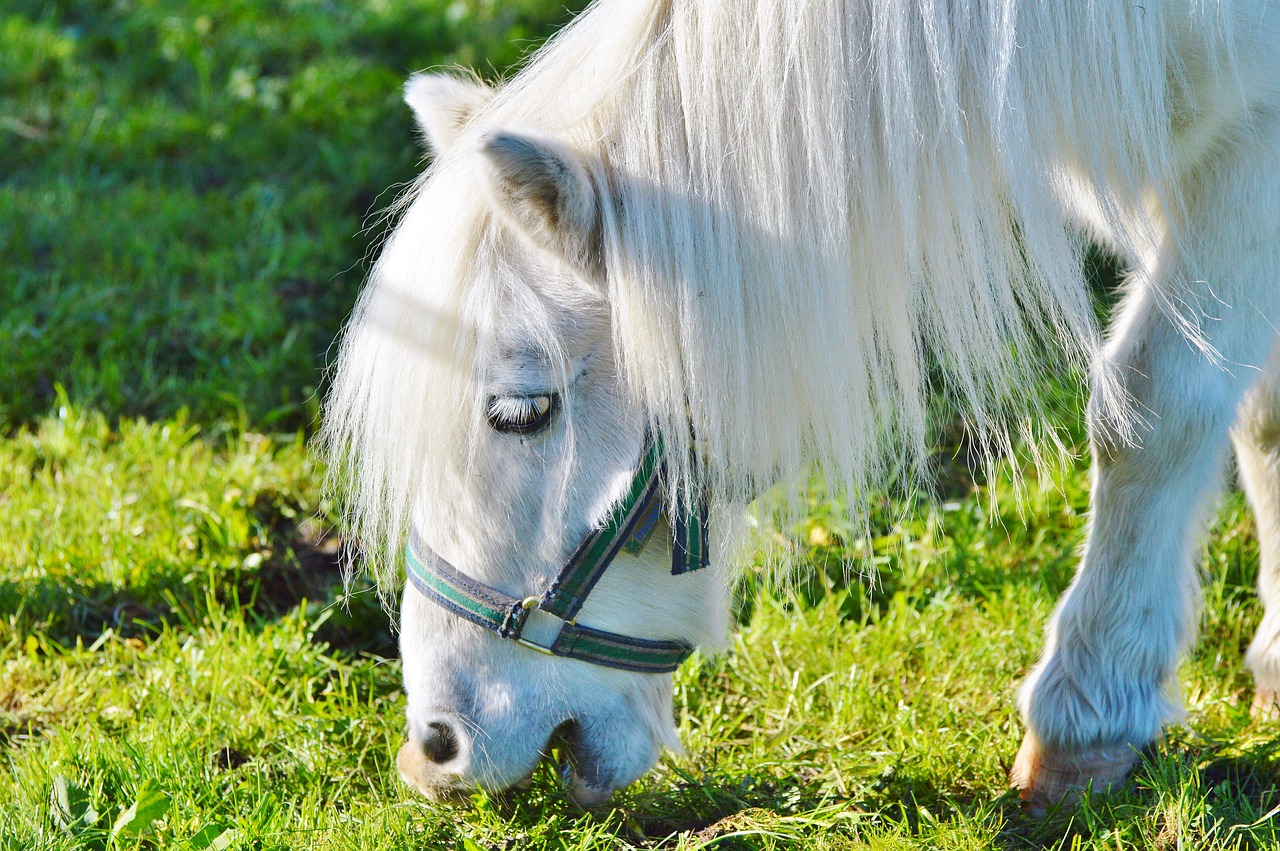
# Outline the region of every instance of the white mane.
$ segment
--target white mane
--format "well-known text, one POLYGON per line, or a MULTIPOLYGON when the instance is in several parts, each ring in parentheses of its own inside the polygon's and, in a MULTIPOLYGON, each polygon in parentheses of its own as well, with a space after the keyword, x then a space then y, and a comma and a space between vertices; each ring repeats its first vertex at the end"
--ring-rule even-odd
MULTIPOLYGON (((1080 266, 1084 238, 1070 218, 1082 211, 1119 251, 1134 257, 1152 251, 1151 221, 1170 200, 1157 195, 1171 169, 1168 150, 1180 69, 1169 66, 1170 16, 1163 4, 940 0, 782 0, 760 5, 731 0, 600 0, 551 42, 471 120, 470 128, 523 126, 563 139, 592 161, 603 176, 605 261, 615 349, 627 386, 666 435, 672 458, 690 458, 694 438, 721 500, 744 502, 769 485, 818 465, 839 488, 864 493, 900 465, 924 469, 927 395, 940 389, 958 403, 982 444, 1004 450, 1009 426, 1035 405, 1030 395, 1047 363, 1084 364, 1099 341, 1080 266)), ((431 472, 432 459, 458 455, 479 404, 468 388, 485 329, 512 296, 474 286, 470 260, 494 229, 462 143, 415 187, 346 334, 323 429, 331 460, 353 482, 353 523, 376 569, 387 579, 418 496, 448 500, 450 484, 431 472)))

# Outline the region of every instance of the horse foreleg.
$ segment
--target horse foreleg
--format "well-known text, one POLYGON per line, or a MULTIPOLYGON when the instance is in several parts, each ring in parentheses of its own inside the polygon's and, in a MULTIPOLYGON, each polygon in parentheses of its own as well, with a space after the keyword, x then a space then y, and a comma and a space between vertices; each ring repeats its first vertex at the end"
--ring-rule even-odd
POLYGON ((1280 347, 1273 352, 1266 370, 1247 396, 1241 408, 1239 421, 1232 434, 1237 456, 1239 478, 1254 512, 1260 547, 1259 594, 1264 610, 1264 616, 1247 653, 1246 662, 1254 674, 1256 685, 1253 706, 1256 715, 1273 718, 1280 714, 1280 347))
POLYGON ((1126 388, 1148 420, 1133 443, 1114 433, 1101 417, 1091 417, 1094 469, 1089 536, 1079 571, 1050 622, 1044 656, 1023 687, 1021 701, 1028 732, 1012 772, 1012 781, 1037 808, 1073 796, 1087 784, 1100 789, 1122 782, 1138 759, 1138 750, 1155 739, 1164 723, 1178 713, 1173 681, 1179 657, 1190 637, 1198 586, 1192 556, 1203 508, 1214 492, 1239 391, 1233 395, 1230 378, 1187 343, 1147 295, 1139 295, 1133 322, 1109 348, 1108 356, 1126 378, 1126 388))
POLYGON ((1175 677, 1180 655, 1190 640, 1199 590, 1193 557, 1207 505, 1215 493, 1236 409, 1272 346, 1280 301, 1274 284, 1280 264, 1280 221, 1274 200, 1280 197, 1277 144, 1260 160, 1257 148, 1201 168, 1185 186, 1186 214, 1183 240, 1168 239, 1141 283, 1127 296, 1097 375, 1112 375, 1123 387, 1140 422, 1131 435, 1118 428, 1095 394, 1088 416, 1094 466, 1089 535, 1078 573, 1051 620, 1044 655, 1023 686, 1020 702, 1028 731, 1010 776, 1034 809, 1073 798, 1088 785, 1100 790, 1121 782, 1165 724, 1179 713, 1175 677), (1180 310, 1200 325, 1202 345, 1193 345, 1175 318, 1180 310))

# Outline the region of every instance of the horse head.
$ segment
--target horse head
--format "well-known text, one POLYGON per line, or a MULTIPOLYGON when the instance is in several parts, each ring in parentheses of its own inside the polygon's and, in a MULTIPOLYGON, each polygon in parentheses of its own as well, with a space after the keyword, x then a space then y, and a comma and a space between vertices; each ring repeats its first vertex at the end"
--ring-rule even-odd
MULTIPOLYGON (((650 769, 663 749, 680 747, 672 719, 672 670, 695 646, 721 643, 728 627, 725 583, 717 570, 680 569, 691 548, 688 513, 701 534, 706 509, 697 500, 677 500, 665 485, 663 452, 616 362, 600 241, 605 189, 597 164, 550 137, 498 128, 472 128, 471 116, 490 94, 484 86, 445 77, 413 77, 405 93, 437 162, 383 250, 371 287, 347 334, 326 424, 332 443, 346 445, 356 494, 356 527, 371 537, 410 538, 399 626, 409 734, 396 763, 405 782, 435 800, 512 787, 526 779, 556 740, 568 754, 569 793, 583 805, 597 804, 650 769)), ((704 541, 698 541, 694 569, 708 562, 704 541)))

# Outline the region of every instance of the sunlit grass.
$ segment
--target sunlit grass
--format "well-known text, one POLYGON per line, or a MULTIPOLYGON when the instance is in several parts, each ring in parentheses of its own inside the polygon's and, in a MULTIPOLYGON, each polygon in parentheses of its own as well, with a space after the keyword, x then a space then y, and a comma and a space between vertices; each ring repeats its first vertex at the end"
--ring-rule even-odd
MULTIPOLYGON (((466 806, 442 810, 411 793, 394 773, 404 714, 392 625, 365 584, 342 591, 336 538, 305 440, 314 427, 331 343, 351 305, 380 232, 371 218, 417 170, 422 156, 398 87, 413 69, 466 64, 493 78, 582 3, 254 0, 219 3, 16 0, 0 11, 0 578, 0 847, 15 849, 243 848, 428 849, 749 849, 1276 848, 1276 727, 1249 718, 1250 683, 1240 659, 1259 617, 1252 590, 1258 560, 1252 522, 1238 494, 1227 498, 1210 532, 1202 639, 1181 672, 1188 725, 1174 728, 1125 791, 1037 821, 1026 817, 1004 781, 1021 734, 1014 693, 1037 654, 1043 625, 1070 578, 1083 530, 1088 477, 1078 464, 1042 490, 1032 471, 1020 504, 1006 474, 975 490, 964 464, 945 462, 937 499, 877 501, 868 537, 816 486, 803 524, 761 531, 762 548, 783 547, 798 571, 793 593, 771 592, 751 564, 778 557, 776 550, 747 559, 738 638, 723 657, 694 659, 676 675, 676 718, 686 747, 600 811, 585 813, 568 803, 549 764, 521 797, 475 795, 466 806), (877 566, 874 580, 847 580, 849 564, 877 566)), ((1069 442, 1081 442, 1070 411, 1079 400, 1065 392, 1069 442)))
MULTIPOLYGON (((70 553, 118 549, 117 538, 142 542, 126 564, 85 558, 80 586, 64 572, 57 583, 140 595, 151 615, 120 623, 72 616, 93 594, 77 592, 7 612, 0 649, 0 734, 7 768, 0 776, 0 835, 14 848, 239 847, 620 848, 994 848, 1263 847, 1277 840, 1274 729, 1248 717, 1249 685, 1239 657, 1258 616, 1248 590, 1257 549, 1239 497, 1226 501, 1209 546, 1204 639, 1182 671, 1189 726, 1174 729, 1125 791, 1037 821, 1025 816, 1005 781, 1021 732, 1015 709, 1016 686, 1035 658, 1044 622, 1068 577, 1086 499, 1083 470, 1069 471, 1055 489, 1030 489, 1029 502, 990 526, 984 489, 908 517, 882 538, 882 578, 873 586, 822 580, 800 597, 761 592, 727 655, 693 660, 677 674, 676 713, 688 753, 671 757, 602 812, 583 813, 568 803, 550 766, 538 770, 532 791, 517 799, 477 796, 463 808, 438 808, 408 792, 392 768, 403 729, 403 702, 384 615, 358 600, 356 630, 331 631, 331 618, 351 617, 315 601, 248 606, 245 598, 263 589, 237 567, 269 545, 286 552, 293 544, 268 530, 315 505, 316 478, 300 445, 252 436, 204 436, 182 421, 108 424, 72 407, 6 443, 9 515, 45 516, 70 553), (191 505, 203 500, 222 507, 219 524, 191 505), (373 653, 348 640, 362 630, 375 634, 373 653), (57 503, 78 506, 56 516, 57 503)), ((36 598, 48 586, 49 571, 28 567, 35 525, 4 533, 3 585, 12 599, 36 598)), ((835 556, 827 546, 796 544, 798 556, 818 567, 835 556)), ((330 596, 338 590, 332 571, 314 588, 330 596)))

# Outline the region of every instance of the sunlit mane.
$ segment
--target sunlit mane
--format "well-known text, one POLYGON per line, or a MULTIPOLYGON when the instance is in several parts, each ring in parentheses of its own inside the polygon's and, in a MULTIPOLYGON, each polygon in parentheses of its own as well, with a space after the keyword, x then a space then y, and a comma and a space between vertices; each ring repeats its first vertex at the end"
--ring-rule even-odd
MULTIPOLYGON (((745 502, 762 489, 817 465, 836 486, 861 493, 901 467, 924 470, 928 394, 942 391, 958 405, 981 444, 1002 452, 1046 363, 1084 364, 1099 343, 1081 272, 1082 236, 1068 224, 1072 211, 1088 210, 1115 248, 1133 257, 1152 252, 1151 217, 1172 200, 1146 197, 1169 171, 1170 33, 1163 4, 930 0, 628 2, 605 0, 578 17, 472 120, 470 129, 511 126, 533 129, 571 143, 592 165, 605 210, 604 249, 614 343, 628 389, 666 436, 672 459, 702 457, 711 462, 684 475, 706 475, 722 500, 745 502)), ((353 489, 352 523, 376 572, 387 580, 414 504, 448 492, 429 459, 464 456, 477 402, 468 389, 482 323, 500 312, 501 295, 476 285, 470 262, 494 228, 468 163, 475 154, 464 140, 416 187, 347 332, 324 426, 331 459, 353 489)))

